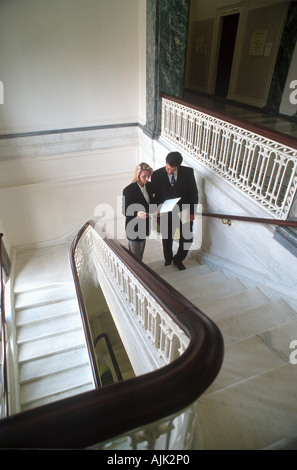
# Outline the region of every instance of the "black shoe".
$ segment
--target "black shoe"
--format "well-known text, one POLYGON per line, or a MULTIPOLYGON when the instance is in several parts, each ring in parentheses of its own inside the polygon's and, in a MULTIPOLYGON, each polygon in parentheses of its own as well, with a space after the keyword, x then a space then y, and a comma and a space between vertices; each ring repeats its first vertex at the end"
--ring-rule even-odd
POLYGON ((164 265, 166 266, 171 265, 171 261, 165 261, 164 265))
POLYGON ((175 262, 173 263, 177 266, 180 271, 185 270, 186 268, 182 262, 175 262))

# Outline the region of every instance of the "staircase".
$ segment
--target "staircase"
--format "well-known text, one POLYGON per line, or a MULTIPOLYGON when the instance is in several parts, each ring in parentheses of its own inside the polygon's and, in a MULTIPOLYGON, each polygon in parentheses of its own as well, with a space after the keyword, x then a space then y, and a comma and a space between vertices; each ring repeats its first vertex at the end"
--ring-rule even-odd
MULTIPOLYGON (((296 408, 297 366, 290 363, 290 342, 297 338, 297 327, 296 300, 283 298, 275 291, 270 291, 259 285, 252 286, 241 278, 230 278, 222 271, 214 271, 206 264, 200 264, 195 259, 185 259, 186 270, 181 272, 173 265, 164 267, 160 240, 148 240, 143 261, 188 298, 203 312, 216 322, 223 334, 225 343, 225 355, 222 369, 214 382, 200 399, 197 405, 204 449, 297 449, 297 413, 296 408)), ((16 261, 14 291, 16 315, 21 411, 30 408, 88 390, 93 387, 69 264, 69 248, 66 244, 19 252, 16 261)))
POLYGON ((16 334, 19 380, 19 412, 83 392, 93 388, 93 384, 77 300, 68 259, 69 250, 66 244, 19 252, 16 261, 14 291, 14 304, 16 320, 16 334))
POLYGON ((251 287, 244 279, 235 278, 229 279, 223 271, 213 272, 207 264, 199 264, 196 260, 186 259, 184 264, 188 268, 180 273, 174 265, 165 267, 160 249, 160 241, 150 241, 146 248, 144 261, 171 285, 187 297, 195 305, 218 325, 223 335, 225 344, 225 354, 222 369, 216 379, 199 401, 198 410, 204 450, 228 450, 287 449, 297 449, 297 414, 296 401, 297 379, 297 365, 290 364, 290 342, 297 338, 297 317, 296 300, 288 299, 284 300, 277 292, 255 285, 251 287))

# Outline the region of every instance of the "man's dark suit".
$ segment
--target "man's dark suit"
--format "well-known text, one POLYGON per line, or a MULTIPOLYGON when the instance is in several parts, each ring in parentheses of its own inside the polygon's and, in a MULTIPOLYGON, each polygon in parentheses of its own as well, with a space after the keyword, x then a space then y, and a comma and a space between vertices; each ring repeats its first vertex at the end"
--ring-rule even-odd
MULTIPOLYGON (((179 210, 188 208, 191 215, 195 215, 195 207, 198 203, 198 191, 194 175, 193 169, 185 166, 179 166, 176 183, 172 188, 165 166, 153 172, 151 179, 155 196, 154 203, 158 204, 162 204, 165 200, 179 197, 181 198, 178 204, 179 210)), ((168 220, 168 235, 161 229, 163 250, 165 262, 169 264, 172 260, 176 264, 181 263, 187 255, 190 243, 192 242, 192 237, 193 221, 181 224, 179 218, 169 215, 168 220), (179 249, 173 258, 172 245, 173 247, 173 239, 176 228, 180 229, 179 249)), ((161 226, 162 228, 162 218, 161 220, 161 226)))
MULTIPOLYGON (((140 211, 149 212, 149 204, 146 200, 142 193, 137 181, 124 188, 123 193, 123 206, 122 211, 126 218, 125 224, 127 237, 129 240, 140 241, 145 239, 150 233, 150 218, 144 219, 137 218, 137 212, 140 211)), ((149 181, 146 185, 146 189, 149 196, 150 202, 152 199, 152 186, 149 181)))

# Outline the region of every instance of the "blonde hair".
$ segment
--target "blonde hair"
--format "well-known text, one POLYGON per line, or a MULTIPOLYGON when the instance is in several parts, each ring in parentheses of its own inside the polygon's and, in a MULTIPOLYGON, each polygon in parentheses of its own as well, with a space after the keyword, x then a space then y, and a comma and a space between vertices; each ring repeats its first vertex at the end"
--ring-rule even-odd
POLYGON ((134 175, 132 182, 136 182, 139 181, 139 177, 142 171, 149 171, 151 176, 153 172, 153 169, 147 164, 143 162, 137 165, 135 170, 134 175))

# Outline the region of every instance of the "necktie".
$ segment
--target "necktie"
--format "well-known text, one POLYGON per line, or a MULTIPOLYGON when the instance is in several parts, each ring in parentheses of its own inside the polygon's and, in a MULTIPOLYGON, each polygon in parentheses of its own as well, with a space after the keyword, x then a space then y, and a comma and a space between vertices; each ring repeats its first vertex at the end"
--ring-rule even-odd
POLYGON ((171 186, 173 187, 175 184, 175 179, 174 174, 172 174, 171 179, 171 186))

